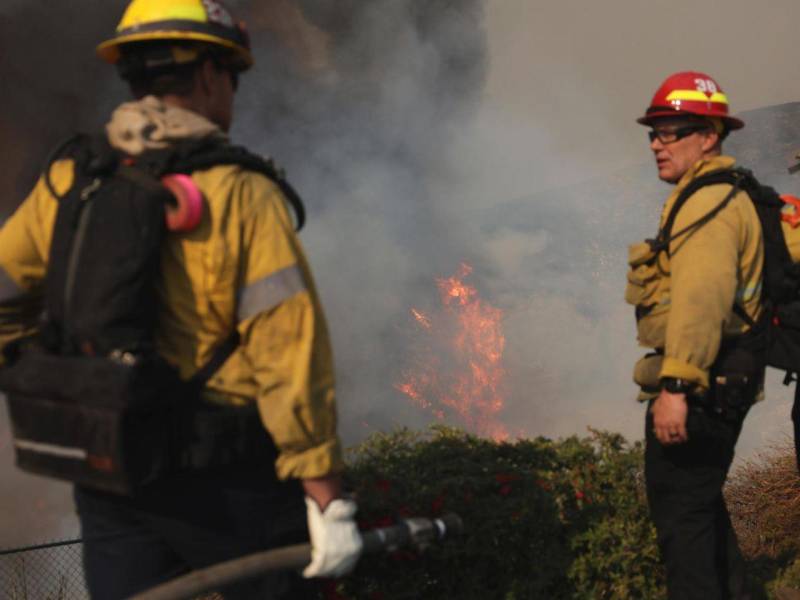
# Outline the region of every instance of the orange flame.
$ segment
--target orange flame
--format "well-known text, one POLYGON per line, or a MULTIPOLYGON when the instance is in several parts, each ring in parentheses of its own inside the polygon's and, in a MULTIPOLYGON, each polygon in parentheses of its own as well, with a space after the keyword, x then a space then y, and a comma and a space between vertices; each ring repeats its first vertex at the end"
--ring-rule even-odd
POLYGON ((431 328, 431 323, 429 318, 425 314, 420 311, 416 309, 412 308, 410 311, 419 324, 423 326, 424 328, 429 329, 431 328))
POLYGON ((413 367, 404 371, 402 381, 393 386, 417 406, 441 420, 454 417, 461 423, 477 433, 497 439, 508 438, 508 431, 497 419, 504 406, 504 369, 502 363, 505 341, 502 326, 503 311, 481 300, 474 287, 463 281, 474 271, 470 265, 462 264, 458 274, 437 280, 442 306, 435 320, 416 308, 411 309, 412 316, 429 334, 423 341, 423 348, 413 359, 413 367))

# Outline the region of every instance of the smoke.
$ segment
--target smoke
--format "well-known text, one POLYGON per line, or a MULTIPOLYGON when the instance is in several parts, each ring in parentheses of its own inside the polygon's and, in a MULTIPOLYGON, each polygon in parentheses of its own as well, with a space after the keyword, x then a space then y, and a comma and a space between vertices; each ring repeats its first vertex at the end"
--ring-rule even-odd
MULTIPOLYGON (((276 52, 269 36, 262 37, 257 52, 262 61, 243 84, 238 130, 249 146, 276 156, 301 191, 310 209, 309 224, 304 236, 333 334, 339 379, 340 423, 345 437, 350 443, 369 431, 402 423, 422 424, 428 417, 416 414, 392 387, 401 370, 408 346, 400 331, 412 304, 436 297, 435 278, 456 269, 461 260, 480 262, 480 250, 471 247, 460 224, 459 198, 437 192, 437 184, 452 168, 450 152, 456 130, 468 121, 480 99, 488 58, 480 1, 387 0, 337 3, 335 10, 316 2, 298 2, 305 23, 292 29, 306 32, 306 47, 326 48, 310 62, 328 65, 324 72, 311 71, 292 49, 276 52)), ((266 17, 256 13, 252 22, 266 17)))
POLYGON ((473 281, 482 296, 507 312, 509 391, 504 418, 513 431, 525 434, 561 435, 581 431, 589 424, 639 434, 639 414, 624 407, 634 398, 629 369, 636 357, 632 319, 621 301, 625 264, 625 242, 652 233, 641 226, 657 217, 658 184, 635 188, 625 185, 644 178, 640 168, 594 185, 564 184, 582 178, 565 159, 566 153, 548 151, 556 142, 538 122, 483 109, 485 80, 490 58, 481 3, 388 1, 354 4, 339 13, 312 9, 312 3, 301 3, 310 39, 327 40, 326 54, 315 59, 328 65, 326 72, 311 77, 292 53, 258 53, 267 58, 243 86, 243 128, 250 146, 277 155, 307 199, 312 217, 304 237, 332 327, 338 366, 341 430, 349 443, 372 431, 404 424, 421 427, 430 419, 393 388, 415 347, 408 312, 412 305, 424 309, 437 303, 435 278, 455 273, 462 261, 475 266, 473 281), (640 201, 640 194, 655 190, 651 208, 640 201))
POLYGON ((94 57, 94 45, 113 32, 113 24, 124 4, 121 0, 83 0, 79 3, 53 3, 42 0, 28 0, 17 2, 4 0, 0 9, 0 74, 4 83, 4 92, 0 97, 0 157, 3 167, 0 177, 0 217, 8 214, 21 200, 33 184, 49 148, 76 131, 98 127, 98 115, 107 113, 111 107, 109 89, 121 90, 123 86, 115 83, 114 73, 94 57), (77 18, 78 13, 92 16, 92 18, 77 18))

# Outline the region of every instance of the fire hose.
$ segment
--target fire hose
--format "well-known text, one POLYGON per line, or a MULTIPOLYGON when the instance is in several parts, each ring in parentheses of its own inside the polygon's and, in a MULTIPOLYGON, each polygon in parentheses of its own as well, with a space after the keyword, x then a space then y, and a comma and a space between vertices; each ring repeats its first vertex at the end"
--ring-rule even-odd
MULTIPOLYGON (((251 554, 192 572, 134 596, 128 600, 190 600, 198 595, 230 584, 248 580, 272 571, 302 569, 311 562, 311 544, 305 543, 251 554)), ((462 532, 463 524, 459 516, 454 514, 448 514, 436 519, 418 518, 403 519, 395 526, 373 529, 362 533, 363 555, 387 550, 392 551, 402 546, 410 544, 422 549, 445 538, 462 532)))

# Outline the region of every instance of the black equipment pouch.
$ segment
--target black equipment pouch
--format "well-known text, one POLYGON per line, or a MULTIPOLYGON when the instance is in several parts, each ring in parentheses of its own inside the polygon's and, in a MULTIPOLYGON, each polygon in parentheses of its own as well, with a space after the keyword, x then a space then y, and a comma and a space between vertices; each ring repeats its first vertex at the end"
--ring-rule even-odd
POLYGON ((766 344, 766 332, 763 327, 757 327, 737 338, 723 341, 717 359, 710 372, 710 389, 707 397, 713 412, 724 417, 738 418, 747 412, 754 402, 763 384, 764 368, 763 358, 766 344))
POLYGON ((278 453, 262 424, 256 406, 219 406, 200 401, 200 396, 207 375, 213 373, 235 349, 238 335, 233 335, 218 348, 210 364, 189 382, 181 381, 173 369, 158 357, 144 360, 124 355, 111 358, 54 355, 34 347, 22 350, 13 366, 0 370, 0 388, 6 392, 12 425, 17 465, 26 471, 121 495, 134 495, 148 486, 179 472, 204 470, 234 465, 271 464, 278 453))
MULTIPOLYGON (((705 393, 688 398, 696 410, 701 410, 727 420, 740 420, 750 410, 764 384, 766 346, 768 338, 768 328, 762 318, 758 323, 752 323, 749 330, 740 335, 722 340, 716 359, 709 372, 710 387, 705 393)), ((737 306, 733 309, 736 314, 745 314, 742 308, 737 306)))
POLYGON ((18 467, 31 473, 62 479, 101 490, 121 494, 131 494, 172 470, 171 430, 178 399, 179 382, 174 372, 162 361, 157 360, 126 364, 121 360, 96 357, 54 355, 43 351, 27 350, 12 367, 0 371, 0 386, 7 394, 18 467))

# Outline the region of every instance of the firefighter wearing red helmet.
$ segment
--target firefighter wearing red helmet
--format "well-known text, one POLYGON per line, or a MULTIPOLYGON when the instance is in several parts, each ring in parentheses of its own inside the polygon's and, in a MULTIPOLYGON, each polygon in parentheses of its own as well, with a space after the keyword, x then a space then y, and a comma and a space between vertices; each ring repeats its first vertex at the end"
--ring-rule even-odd
POLYGON ((742 128, 745 123, 730 115, 727 95, 713 78, 697 71, 673 74, 660 86, 639 123, 649 127, 650 146, 660 179, 674 186, 663 208, 656 238, 630 246, 626 301, 635 307, 639 343, 650 351, 635 365, 634 380, 640 387, 639 401, 647 402, 645 472, 648 501, 666 568, 669 599, 695 599, 750 598, 743 576, 742 561, 722 493, 744 417, 762 392, 764 365, 746 345, 757 337, 753 326, 762 314, 761 291, 764 254, 761 228, 757 212, 747 193, 733 184, 717 181, 733 168, 736 160, 722 153, 722 143, 729 132, 742 128))
MULTIPOLYGON (((302 574, 278 573, 225 588, 224 598, 295 599, 317 597, 310 578, 342 575, 354 566, 362 547, 354 517, 356 504, 341 493, 342 450, 337 431, 333 361, 325 318, 289 208, 289 196, 278 172, 263 168, 265 161, 248 153, 251 169, 228 139, 239 75, 254 64, 246 31, 219 0, 131 0, 114 35, 98 47, 99 57, 116 66, 135 97, 117 108, 106 125, 102 144, 128 174, 154 156, 180 160, 185 149, 208 149, 227 160, 184 171, 205 205, 195 230, 167 233, 160 250, 160 268, 155 283, 158 317, 151 349, 187 382, 214 365, 194 393, 187 417, 174 426, 178 458, 205 468, 188 469, 146 485, 133 496, 116 495, 76 482, 75 497, 84 539, 84 564, 90 596, 96 600, 123 599, 191 570, 268 548, 312 540, 312 561, 302 574), (215 467, 214 459, 240 452, 242 460, 215 467), (238 450, 253 445, 265 451, 256 455, 238 450)), ((73 197, 72 188, 85 178, 83 154, 54 161, 30 195, 0 231, 0 350, 27 333, 34 300, 44 286, 59 203, 55 197, 73 197)), ((77 189, 83 201, 103 190, 99 175, 95 186, 77 189)), ((82 469, 88 453, 75 450, 69 456, 82 469)), ((108 471, 120 468, 109 460, 96 463, 108 471)), ((117 361, 127 360, 122 353, 97 357, 117 361)), ((93 354, 91 346, 80 346, 78 355, 93 354)), ((134 180, 154 185, 139 171, 134 180)), ((171 457, 156 457, 156 464, 171 462, 171 457)), ((137 356, 129 353, 128 365, 136 365, 137 356)), ((146 448, 149 439, 132 441, 146 448)))
POLYGON ((685 115, 716 119, 725 126, 726 131, 740 129, 745 125, 741 120, 730 115, 727 96, 713 78, 703 73, 692 71, 673 74, 667 78, 655 93, 644 116, 636 121, 644 125, 650 125, 659 118, 685 115))

